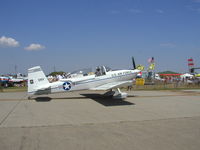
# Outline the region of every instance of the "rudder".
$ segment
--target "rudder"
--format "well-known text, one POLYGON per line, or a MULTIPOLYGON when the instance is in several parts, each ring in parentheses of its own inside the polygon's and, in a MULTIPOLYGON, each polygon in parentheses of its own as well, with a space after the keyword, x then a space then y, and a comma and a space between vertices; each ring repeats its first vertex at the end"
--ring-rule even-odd
POLYGON ((28 69, 28 92, 29 94, 33 94, 35 92, 39 89, 41 89, 41 88, 46 86, 46 88, 49 84, 49 82, 45 75, 40 66, 38 66, 28 69))

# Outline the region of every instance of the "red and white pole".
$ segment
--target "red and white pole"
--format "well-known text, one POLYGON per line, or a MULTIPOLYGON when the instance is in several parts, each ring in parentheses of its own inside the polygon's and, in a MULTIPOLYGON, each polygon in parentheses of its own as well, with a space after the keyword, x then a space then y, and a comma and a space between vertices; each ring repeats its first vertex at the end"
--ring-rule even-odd
POLYGON ((192 58, 189 58, 188 60, 188 64, 189 72, 191 72, 191 69, 194 68, 194 63, 192 58))

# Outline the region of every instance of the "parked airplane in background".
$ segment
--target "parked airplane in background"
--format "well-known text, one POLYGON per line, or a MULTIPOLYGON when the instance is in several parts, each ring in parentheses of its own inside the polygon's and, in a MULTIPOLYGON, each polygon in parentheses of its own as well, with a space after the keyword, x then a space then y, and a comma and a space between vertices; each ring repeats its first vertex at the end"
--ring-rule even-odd
POLYGON ((121 92, 119 88, 127 86, 132 85, 133 80, 137 75, 140 71, 141 70, 136 69, 134 60, 133 58, 133 63, 134 69, 132 70, 126 70, 108 71, 105 66, 97 67, 96 71, 94 75, 90 75, 77 78, 70 78, 64 79, 51 83, 48 81, 40 66, 38 66, 28 69, 28 89, 29 99, 34 95, 39 95, 55 93, 62 92, 76 91, 83 90, 111 90, 106 94, 111 96, 115 99, 123 99, 127 97, 127 93, 121 92))
POLYGON ((10 78, 5 76, 0 76, 0 86, 7 87, 9 86, 10 82, 9 83, 10 78))

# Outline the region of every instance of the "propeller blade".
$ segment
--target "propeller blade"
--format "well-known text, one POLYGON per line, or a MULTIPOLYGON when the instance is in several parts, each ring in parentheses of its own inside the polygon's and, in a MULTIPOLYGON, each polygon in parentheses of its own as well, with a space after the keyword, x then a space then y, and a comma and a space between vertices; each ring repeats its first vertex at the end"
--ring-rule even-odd
POLYGON ((135 62, 134 57, 132 57, 133 69, 136 69, 136 65, 135 62))

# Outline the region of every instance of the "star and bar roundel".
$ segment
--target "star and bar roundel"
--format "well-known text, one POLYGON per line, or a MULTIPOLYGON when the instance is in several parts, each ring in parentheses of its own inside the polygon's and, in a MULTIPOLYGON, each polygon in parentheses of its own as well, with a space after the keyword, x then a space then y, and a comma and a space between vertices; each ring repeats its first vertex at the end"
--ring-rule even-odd
POLYGON ((63 88, 64 90, 69 91, 71 88, 71 83, 70 82, 67 82, 63 83, 63 88))

